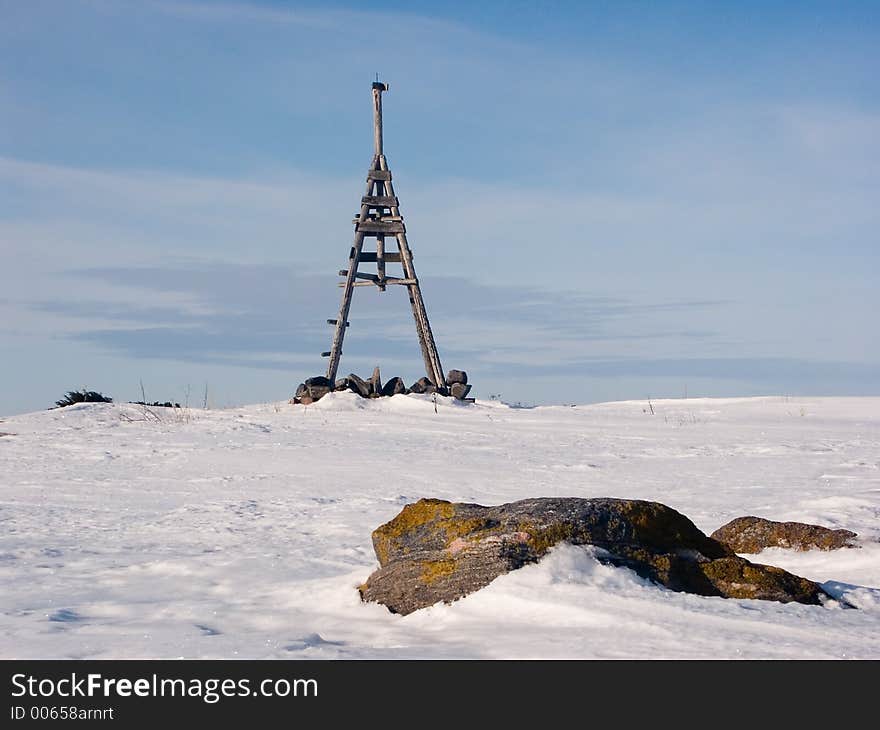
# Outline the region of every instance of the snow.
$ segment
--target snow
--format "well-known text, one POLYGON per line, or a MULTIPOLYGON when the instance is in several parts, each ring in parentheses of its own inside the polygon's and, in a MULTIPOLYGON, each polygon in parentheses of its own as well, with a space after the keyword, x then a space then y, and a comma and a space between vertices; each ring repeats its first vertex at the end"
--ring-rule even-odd
POLYGON ((520 409, 489 401, 466 405, 428 396, 402 396, 366 402, 351 394, 333 394, 311 406, 264 404, 230 410, 152 409, 161 420, 133 405, 87 404, 0 420, 0 478, 0 657, 197 657, 273 658, 593 657, 880 657, 880 398, 795 398, 693 399, 520 409), (770 549, 750 559, 779 566, 821 582, 830 593, 860 607, 852 611, 833 601, 819 606, 701 597, 666 591, 625 570, 600 564, 592 549, 559 546, 540 563, 501 577, 485 589, 450 605, 438 605, 401 618, 378 605, 361 603, 356 588, 376 567, 369 533, 408 503, 427 496, 488 504, 550 495, 639 498, 661 501, 685 513, 706 533, 742 514, 806 521, 857 531, 861 548, 829 552, 770 549))

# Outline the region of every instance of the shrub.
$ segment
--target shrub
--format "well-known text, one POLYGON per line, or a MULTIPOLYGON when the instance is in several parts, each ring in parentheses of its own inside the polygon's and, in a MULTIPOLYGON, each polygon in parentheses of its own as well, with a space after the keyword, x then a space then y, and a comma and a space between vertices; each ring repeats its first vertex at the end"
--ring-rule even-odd
POLYGON ((92 402, 113 403, 112 398, 106 396, 98 392, 83 389, 82 391, 70 391, 61 399, 55 402, 57 407, 61 408, 78 403, 87 402, 92 402))

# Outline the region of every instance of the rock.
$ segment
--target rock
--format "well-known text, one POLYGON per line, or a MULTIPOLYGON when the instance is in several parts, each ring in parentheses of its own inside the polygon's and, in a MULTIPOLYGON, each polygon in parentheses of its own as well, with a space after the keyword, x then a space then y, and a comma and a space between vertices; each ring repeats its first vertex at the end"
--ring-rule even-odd
POLYGON ((452 396, 457 399, 462 400, 466 398, 471 389, 471 385, 459 383, 452 383, 450 390, 452 396))
POLYGON ((778 522, 752 516, 735 518, 712 533, 711 537, 720 542, 736 553, 757 553, 768 547, 792 548, 803 551, 815 548, 823 550, 829 550, 855 546, 854 541, 858 534, 844 529, 833 529, 821 526, 796 522, 778 522))
POLYGON ((380 368, 378 366, 374 368, 372 376, 367 382, 369 386, 369 396, 374 397, 379 397, 382 393, 382 384, 380 372, 380 368))
POLYGON ((303 404, 303 398, 306 398, 308 400, 304 403, 308 404, 312 402, 311 396, 309 395, 308 390, 305 383, 300 383, 297 388, 294 396, 290 401, 291 403, 298 404, 303 404))
POLYGON ((324 376, 315 376, 305 380, 304 385, 310 392, 314 389, 318 389, 325 388, 332 389, 334 383, 324 376))
POLYGON ((292 402, 306 405, 316 401, 334 389, 335 385, 330 380, 323 376, 316 376, 306 380, 298 386, 292 402))
POLYGON ((606 563, 630 568, 640 575, 673 590, 705 595, 819 604, 827 595, 817 584, 774 567, 755 564, 735 555, 730 549, 703 534, 688 518, 663 504, 638 500, 565 498, 537 498, 490 507, 427 498, 406 506, 395 518, 372 532, 373 545, 380 566, 359 589, 363 600, 384 603, 392 612, 406 614, 442 601, 451 602, 485 586, 500 575, 539 560, 553 545, 563 542, 598 547, 597 558, 606 563))
POLYGON ((369 396, 370 392, 370 387, 367 382, 355 374, 351 373, 346 377, 349 383, 349 387, 352 391, 365 398, 369 396))
POLYGON ((410 392, 414 393, 423 394, 427 393, 428 394, 436 392, 437 388, 431 380, 427 376, 423 376, 416 381, 410 388, 410 392))
POLYGON ((363 397, 368 397, 369 393, 369 386, 365 381, 354 374, 349 375, 336 381, 335 387, 335 391, 351 391, 363 397))
POLYGON ((463 385, 467 385, 468 381, 467 373, 460 370, 452 369, 448 371, 446 378, 446 385, 451 386, 457 383, 463 385))
POLYGON ((383 396, 393 396, 393 395, 406 393, 407 389, 401 377, 394 377, 387 381, 382 389, 381 394, 383 396))

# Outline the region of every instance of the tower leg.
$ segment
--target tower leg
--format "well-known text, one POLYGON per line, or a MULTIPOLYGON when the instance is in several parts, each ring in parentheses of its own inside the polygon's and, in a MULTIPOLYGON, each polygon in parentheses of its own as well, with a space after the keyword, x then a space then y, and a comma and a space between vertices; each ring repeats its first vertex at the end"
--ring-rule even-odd
MULTIPOLYGON (((445 387, 445 379, 430 324, 428 320, 423 299, 418 283, 407 286, 410 300, 427 374, 434 384, 441 389, 445 387)), ((408 273, 406 277, 415 279, 415 273, 408 273)))
POLYGON ((326 376, 331 383, 335 382, 342 352, 342 346, 348 323, 348 318, 361 251, 363 245, 364 237, 363 233, 358 233, 355 237, 352 256, 349 263, 349 267, 343 289, 340 311, 337 318, 326 376))
MULTIPOLYGON (((438 388, 445 387, 445 378, 422 296, 405 233, 400 233, 396 236, 401 257, 401 262, 405 277, 416 283, 406 285, 408 292, 427 375, 438 388)), ((384 181, 385 195, 395 197, 392 181, 384 181)), ((387 170, 387 164, 384 155, 379 155, 378 160, 380 169, 387 170)), ((391 208, 391 216, 400 216, 399 205, 391 208)))

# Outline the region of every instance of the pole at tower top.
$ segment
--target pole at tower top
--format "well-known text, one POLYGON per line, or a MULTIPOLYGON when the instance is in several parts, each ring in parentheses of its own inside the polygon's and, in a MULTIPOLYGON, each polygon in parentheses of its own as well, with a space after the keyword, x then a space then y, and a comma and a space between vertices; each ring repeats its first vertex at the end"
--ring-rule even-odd
POLYGON ((383 155, 382 110, 382 99, 381 94, 388 89, 388 85, 378 81, 372 82, 372 87, 374 114, 374 139, 375 155, 379 156, 383 155))

